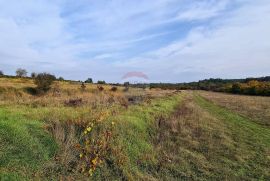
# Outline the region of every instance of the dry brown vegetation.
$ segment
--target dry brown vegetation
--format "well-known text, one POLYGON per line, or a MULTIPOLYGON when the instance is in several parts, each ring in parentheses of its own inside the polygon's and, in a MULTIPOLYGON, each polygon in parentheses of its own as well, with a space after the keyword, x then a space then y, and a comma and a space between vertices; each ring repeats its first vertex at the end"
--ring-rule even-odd
POLYGON ((269 99, 265 97, 254 97, 230 95, 208 92, 178 91, 169 91, 157 89, 146 89, 118 87, 114 92, 111 85, 102 85, 103 90, 98 89, 100 85, 88 84, 82 89, 81 84, 55 81, 48 93, 40 94, 33 94, 35 86, 32 80, 23 78, 12 79, 0 78, 0 143, 3 148, 0 152, 0 180, 7 177, 2 177, 2 172, 8 176, 6 180, 10 178, 24 179, 81 180, 92 178, 96 180, 226 180, 248 180, 257 179, 266 180, 270 178, 268 165, 270 164, 270 128, 260 125, 269 123, 269 99))
POLYGON ((122 105, 128 104, 128 99, 133 97, 138 99, 151 98, 162 97, 172 93, 172 91, 150 90, 145 90, 133 88, 128 91, 124 91, 124 87, 116 87, 108 85, 103 85, 104 92, 99 91, 101 86, 97 86, 93 84, 85 84, 86 88, 82 92, 80 83, 59 82, 54 82, 50 91, 44 95, 33 95, 31 91, 36 87, 31 79, 20 78, 16 79, 0 78, 0 105, 23 105, 35 107, 44 107, 53 106, 59 107, 64 106, 77 100, 81 100, 79 104, 82 105, 94 107, 102 105, 103 106, 108 106, 115 103, 122 105))
POLYGON ((218 93, 203 91, 199 91, 199 94, 208 100, 212 101, 213 102, 218 105, 225 107, 242 115, 249 117, 253 119, 258 123, 265 125, 270 126, 270 97, 255 96, 235 95, 230 94, 218 93))

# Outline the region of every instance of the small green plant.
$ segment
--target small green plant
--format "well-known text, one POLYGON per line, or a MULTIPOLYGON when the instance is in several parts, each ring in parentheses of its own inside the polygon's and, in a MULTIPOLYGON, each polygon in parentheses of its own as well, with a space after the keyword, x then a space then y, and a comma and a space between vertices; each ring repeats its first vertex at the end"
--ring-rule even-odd
POLYGON ((112 133, 112 129, 115 123, 113 121, 110 126, 105 126, 106 129, 101 129, 100 125, 108 118, 109 114, 107 111, 102 111, 93 122, 90 122, 85 129, 83 133, 82 142, 78 147, 80 150, 80 171, 85 174, 89 176, 92 176, 98 166, 99 167, 104 162, 109 155, 108 153, 110 152, 111 146, 112 133), (98 135, 94 130, 97 126, 96 131, 98 131, 98 135))

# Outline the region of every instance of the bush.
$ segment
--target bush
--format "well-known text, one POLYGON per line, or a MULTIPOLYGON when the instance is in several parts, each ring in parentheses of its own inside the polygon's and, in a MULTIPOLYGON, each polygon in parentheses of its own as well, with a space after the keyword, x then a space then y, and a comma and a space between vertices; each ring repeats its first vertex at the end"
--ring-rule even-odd
POLYGON ((16 76, 21 77, 26 77, 27 75, 27 71, 25 69, 19 68, 16 70, 16 76))
POLYGON ((58 79, 59 81, 63 81, 66 80, 62 77, 59 77, 58 79))
POLYGON ((37 86, 37 88, 38 90, 47 91, 51 88, 52 83, 56 80, 56 77, 53 75, 46 73, 41 73, 37 75, 35 79, 35 83, 37 86))
POLYGON ((99 91, 103 91, 105 89, 101 86, 97 86, 97 87, 99 91))
POLYGON ((238 94, 239 93, 241 92, 241 85, 238 83, 234 83, 232 86, 231 92, 234 93, 238 94))
POLYGON ((37 74, 38 73, 32 72, 31 74, 31 78, 36 78, 37 74))
POLYGON ((111 91, 116 92, 117 91, 117 87, 113 86, 111 89, 111 91))
POLYGON ((86 87, 84 83, 82 83, 81 86, 81 90, 84 91, 85 91, 86 87))
POLYGON ((0 76, 4 76, 3 70, 2 72, 0 69, 0 76))
POLYGON ((97 84, 106 84, 106 82, 104 81, 99 81, 101 80, 97 81, 97 84))
POLYGON ((93 83, 93 82, 92 78, 88 78, 85 82, 86 83, 93 83))

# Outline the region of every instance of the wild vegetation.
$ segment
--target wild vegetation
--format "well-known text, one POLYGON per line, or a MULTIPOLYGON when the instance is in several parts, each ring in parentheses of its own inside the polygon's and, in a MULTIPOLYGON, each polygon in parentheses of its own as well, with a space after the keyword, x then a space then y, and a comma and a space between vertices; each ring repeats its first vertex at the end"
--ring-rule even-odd
MULTIPOLYGON (((163 83, 152 83, 150 84, 150 88, 172 89, 173 91, 174 89, 181 90, 203 90, 221 92, 231 93, 236 94, 255 95, 270 96, 270 77, 268 76, 266 77, 257 78, 235 79, 213 79, 203 80, 198 82, 184 83, 169 84, 163 83)), ((139 87, 144 86, 139 84, 139 87)))
POLYGON ((270 180, 270 173, 270 114, 269 97, 244 96, 202 91, 184 91, 141 88, 135 88, 126 83, 124 86, 75 82, 52 79, 50 74, 37 74, 34 79, 20 77, 16 78, 0 77, 0 180, 270 180), (49 81, 45 81, 45 92, 41 94, 33 94, 32 90, 43 87, 43 82, 48 75, 49 81))

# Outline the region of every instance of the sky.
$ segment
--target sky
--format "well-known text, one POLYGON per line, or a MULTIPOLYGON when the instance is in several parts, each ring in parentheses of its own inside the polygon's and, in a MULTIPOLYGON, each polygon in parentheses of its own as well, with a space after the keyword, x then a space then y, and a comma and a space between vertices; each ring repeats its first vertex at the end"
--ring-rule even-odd
POLYGON ((264 0, 135 0, 10 0, 0 0, 0 69, 6 74, 14 75, 17 68, 24 68, 29 72, 47 72, 73 80, 85 80, 90 76, 94 81, 101 80, 106 80, 106 82, 121 82, 124 75, 134 72, 138 72, 147 76, 149 82, 184 82, 195 81, 207 78, 237 78, 265 76, 270 75, 270 0, 264 0))

